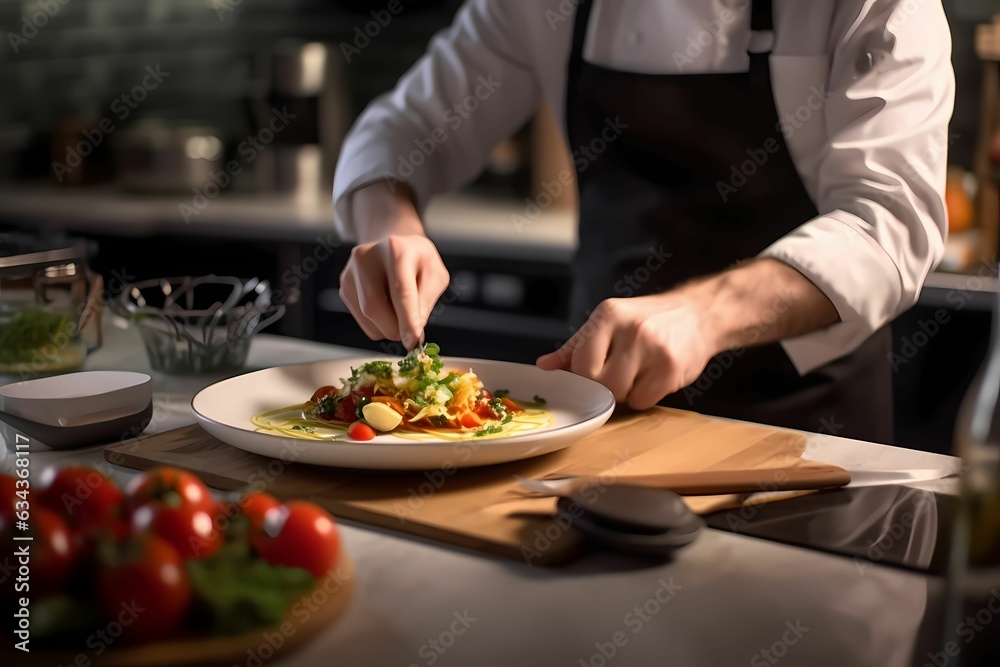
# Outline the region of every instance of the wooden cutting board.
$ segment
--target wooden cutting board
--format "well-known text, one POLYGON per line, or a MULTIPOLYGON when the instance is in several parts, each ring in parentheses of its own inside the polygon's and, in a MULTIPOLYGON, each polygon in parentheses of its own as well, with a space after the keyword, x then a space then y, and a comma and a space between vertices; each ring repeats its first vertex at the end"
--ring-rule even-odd
MULTIPOLYGON (((428 471, 376 471, 313 466, 264 457, 225 444, 195 424, 159 434, 135 438, 105 449, 105 459, 114 464, 141 469, 165 464, 194 471, 210 485, 222 490, 265 489, 281 499, 306 498, 322 505, 337 517, 537 565, 553 565, 569 561, 587 550, 585 537, 554 519, 554 498, 524 498, 513 476, 538 477, 552 472, 603 475, 609 480, 627 481, 628 475, 709 470, 762 469, 804 464, 800 458, 806 445, 804 435, 749 423, 728 421, 679 410, 658 407, 645 412, 616 415, 600 429, 564 450, 522 461, 468 469, 447 468, 428 471)), ((734 496, 686 497, 687 504, 699 514, 740 505, 742 498, 734 496)))

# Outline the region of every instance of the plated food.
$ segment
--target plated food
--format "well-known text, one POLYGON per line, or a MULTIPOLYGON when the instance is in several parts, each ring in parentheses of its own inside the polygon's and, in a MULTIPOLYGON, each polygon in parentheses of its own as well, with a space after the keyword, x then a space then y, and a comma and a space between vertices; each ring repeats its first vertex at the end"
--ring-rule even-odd
POLYGON ((305 439, 371 441, 379 433, 391 433, 402 437, 432 439, 459 439, 508 436, 547 427, 553 423, 544 398, 536 393, 530 401, 512 397, 506 388, 488 389, 472 368, 446 365, 441 358, 439 345, 428 343, 415 349, 400 361, 371 360, 350 368, 350 377, 340 378, 340 385, 324 385, 314 391, 308 401, 261 412, 253 416, 252 422, 258 431, 305 439))
MULTIPOLYGON (((399 425, 389 431, 372 405, 362 405, 358 416, 358 393, 347 390, 356 374, 359 387, 382 374, 387 364, 395 377, 402 370, 400 357, 351 356, 261 369, 215 382, 197 393, 191 403, 193 416, 209 434, 228 444, 262 456, 304 464, 354 468, 402 470, 456 468, 496 464, 539 456, 570 446, 601 426, 611 415, 615 405, 613 394, 600 383, 566 371, 546 371, 534 365, 479 358, 444 357, 428 345, 421 352, 439 359, 416 385, 429 379, 424 394, 434 389, 434 402, 449 413, 448 425, 438 427, 431 422, 404 423, 406 416, 416 417, 422 407, 414 393, 408 397, 414 404, 404 408, 399 425), (471 371, 489 394, 478 395, 476 402, 507 398, 525 411, 513 414, 509 420, 487 418, 482 425, 461 426, 461 416, 471 410, 455 410, 454 394, 472 379, 448 381, 450 400, 433 388, 454 371, 463 375, 471 371), (330 415, 330 403, 336 401, 342 418, 351 416, 347 394, 355 394, 354 422, 317 419, 307 412, 329 397, 324 414, 330 415), (352 425, 354 429, 371 428, 372 440, 357 440, 347 434, 352 425), (333 387, 320 393, 314 402, 309 401, 323 387, 333 387)), ((394 382, 388 394, 372 391, 372 396, 385 395, 386 406, 391 408, 390 394, 397 389, 394 382)), ((420 418, 434 417, 430 410, 420 418)))

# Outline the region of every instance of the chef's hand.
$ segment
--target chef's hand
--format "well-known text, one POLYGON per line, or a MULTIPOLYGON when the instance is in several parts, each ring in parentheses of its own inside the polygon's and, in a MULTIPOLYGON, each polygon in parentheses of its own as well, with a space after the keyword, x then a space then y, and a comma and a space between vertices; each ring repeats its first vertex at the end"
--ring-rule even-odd
POLYGON ((422 340, 424 327, 435 303, 450 282, 450 276, 434 244, 427 238, 415 207, 412 192, 401 183, 376 182, 354 192, 351 201, 351 210, 359 242, 352 250, 350 257, 340 277, 340 296, 364 333, 374 340, 388 339, 400 341, 408 351, 422 340))
POLYGON ((650 408, 664 397, 694 382, 714 355, 730 349, 780 340, 807 333, 836 322, 839 317, 835 307, 822 291, 795 269, 773 258, 752 261, 717 275, 692 282, 669 292, 648 296, 601 301, 586 323, 557 351, 538 358, 537 365, 545 370, 565 369, 600 382, 611 390, 617 401, 639 410, 650 408))
POLYGON ((564 369, 600 382, 610 389, 618 403, 626 403, 636 409, 644 409, 654 405, 665 396, 695 381, 715 352, 706 327, 706 319, 700 312, 700 305, 681 292, 670 292, 651 296, 609 299, 601 302, 584 325, 558 350, 538 358, 537 365, 545 370, 564 369))

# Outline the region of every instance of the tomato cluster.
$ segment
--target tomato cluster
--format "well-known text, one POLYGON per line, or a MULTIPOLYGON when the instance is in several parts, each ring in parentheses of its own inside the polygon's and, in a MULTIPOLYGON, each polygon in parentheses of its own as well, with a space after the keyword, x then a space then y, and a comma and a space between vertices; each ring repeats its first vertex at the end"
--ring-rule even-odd
POLYGON ((76 466, 46 468, 31 484, 27 494, 14 476, 0 474, 0 538, 8 555, 13 533, 31 537, 30 580, 17 586, 5 585, 5 594, 34 600, 67 592, 87 596, 107 623, 132 610, 142 610, 127 622, 127 637, 135 642, 169 638, 183 629, 195 596, 185 563, 214 556, 227 540, 245 540, 252 553, 272 566, 302 568, 318 579, 328 573, 340 559, 340 540, 337 525, 327 512, 311 502, 295 501, 284 504, 264 492, 252 492, 217 501, 199 477, 173 467, 156 468, 137 474, 124 489, 96 468, 76 466), (242 517, 242 529, 238 534, 228 528, 242 517), (27 515, 27 531, 19 521, 27 515))

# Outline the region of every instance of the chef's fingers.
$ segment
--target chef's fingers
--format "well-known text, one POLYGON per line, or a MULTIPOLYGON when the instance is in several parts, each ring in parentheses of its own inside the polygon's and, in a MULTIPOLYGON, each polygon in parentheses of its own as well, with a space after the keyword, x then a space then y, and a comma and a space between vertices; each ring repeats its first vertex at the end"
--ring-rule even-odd
POLYGON ((536 364, 544 370, 564 369, 594 379, 603 368, 613 327, 606 314, 607 307, 602 304, 574 334, 570 339, 554 352, 541 356, 536 360, 536 364))
POLYGON ((421 307, 417 282, 418 254, 411 248, 407 248, 407 239, 400 237, 390 237, 382 243, 386 267, 389 291, 398 326, 397 331, 390 337, 394 340, 400 340, 407 352, 416 346, 422 337, 425 320, 421 320, 421 307))
POLYGON ((636 353, 639 349, 634 338, 623 331, 619 331, 612 339, 610 343, 610 350, 603 368, 595 379, 609 389, 618 403, 625 403, 634 385, 641 370, 641 355, 636 353))
POLYGON ((572 356, 571 351, 564 345, 555 351, 541 356, 536 360, 536 365, 543 370, 555 370, 560 369, 569 370, 572 356))
POLYGON ((429 319, 437 301, 450 284, 450 276, 447 270, 439 259, 435 262, 432 258, 427 258, 423 263, 418 275, 417 282, 419 289, 420 315, 421 321, 425 326, 429 319))
POLYGON ((367 276, 365 280, 359 284, 359 301, 362 314, 377 328, 381 335, 376 340, 384 339, 397 340, 399 327, 396 314, 391 305, 384 275, 378 279, 372 279, 367 276))
POLYGON ((647 363, 637 376, 633 385, 628 393, 627 400, 628 405, 636 410, 644 410, 652 407, 668 394, 680 388, 673 386, 676 370, 667 366, 659 359, 654 363, 647 363))
POLYGON ((365 334, 373 340, 381 340, 385 337, 382 331, 363 313, 358 292, 358 279, 350 263, 341 274, 339 293, 341 298, 348 310, 365 334))

